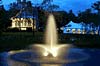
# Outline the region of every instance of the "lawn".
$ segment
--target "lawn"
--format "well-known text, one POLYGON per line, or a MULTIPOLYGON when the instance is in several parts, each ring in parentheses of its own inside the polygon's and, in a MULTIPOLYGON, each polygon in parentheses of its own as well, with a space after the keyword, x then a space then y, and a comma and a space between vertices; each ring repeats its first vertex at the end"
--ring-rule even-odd
MULTIPOLYGON (((36 32, 35 31, 34 36, 32 32, 3 32, 3 33, 0 37, 0 51, 6 51, 13 50, 14 48, 14 50, 26 48, 30 45, 33 44, 41 43, 42 45, 44 42, 44 32, 36 32)), ((66 43, 73 44, 76 46, 81 47, 100 47, 100 36, 96 35, 83 35, 69 34, 59 34, 59 38, 58 39, 59 43, 64 43, 68 44, 66 43)))
POLYGON ((1 51, 6 50, 17 49, 24 48, 32 44, 37 43, 42 43, 43 41, 42 42, 43 38, 43 34, 41 33, 37 34, 39 33, 35 33, 35 34, 34 36, 32 32, 18 32, 12 33, 14 32, 9 32, 7 33, 3 33, 0 38, 0 46, 1 50, 0 48, 1 51), (41 40, 41 41, 40 42, 40 40, 41 40))

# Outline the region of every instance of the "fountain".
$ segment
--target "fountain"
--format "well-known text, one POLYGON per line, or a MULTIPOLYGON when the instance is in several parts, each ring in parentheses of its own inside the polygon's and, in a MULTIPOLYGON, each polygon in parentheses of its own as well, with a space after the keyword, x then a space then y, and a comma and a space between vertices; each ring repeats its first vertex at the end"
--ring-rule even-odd
POLYGON ((86 54, 82 52, 77 52, 69 51, 69 48, 73 47, 71 46, 73 45, 65 44, 58 44, 57 38, 58 39, 56 28, 55 19, 54 21, 54 17, 51 13, 49 17, 50 18, 48 18, 46 31, 45 36, 45 42, 44 46, 42 43, 42 45, 40 44, 36 44, 31 46, 32 48, 32 50, 26 50, 18 52, 16 52, 12 54, 10 54, 10 58, 14 64, 14 66, 15 66, 16 63, 23 64, 19 66, 21 66, 25 64, 27 64, 24 66, 31 66, 35 64, 39 64, 39 66, 51 66, 52 63, 52 66, 61 66, 63 64, 65 64, 75 62, 82 61, 87 59, 87 54, 86 54), (59 63, 60 65, 58 65, 59 63))
POLYGON ((45 42, 46 45, 37 44, 33 46, 37 46, 44 49, 43 54, 44 56, 48 56, 50 54, 54 57, 56 57, 57 56, 59 52, 57 51, 60 51, 60 48, 65 47, 69 47, 71 45, 64 44, 58 45, 58 40, 57 42, 58 36, 56 35, 58 35, 56 30, 56 26, 55 22, 54 17, 51 13, 48 19, 47 26, 47 27, 45 35, 46 38, 44 39, 46 39, 45 42))

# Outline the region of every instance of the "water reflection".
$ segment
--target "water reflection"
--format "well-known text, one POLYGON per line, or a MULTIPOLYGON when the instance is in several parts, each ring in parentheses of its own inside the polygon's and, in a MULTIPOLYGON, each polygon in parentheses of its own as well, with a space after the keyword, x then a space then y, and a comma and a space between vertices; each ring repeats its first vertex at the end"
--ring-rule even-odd
POLYGON ((0 53, 0 66, 8 66, 8 62, 7 64, 8 59, 7 61, 8 56, 8 52, 4 52, 0 53))
POLYGON ((62 64, 41 64, 41 66, 62 66, 62 64))
MULTIPOLYGON (((90 56, 88 60, 80 62, 75 63, 61 64, 33 64, 28 66, 100 66, 100 49, 89 49, 85 48, 81 49, 77 48, 76 49, 72 49, 69 51, 81 52, 81 51, 86 53, 90 56)), ((7 63, 7 59, 9 54, 7 53, 9 52, 2 52, 4 53, 0 53, 0 66, 9 66, 7 65, 11 63, 7 63)), ((18 64, 16 64, 16 66, 18 66, 18 64)), ((9 65, 12 66, 13 66, 13 65, 9 65)), ((8 61, 10 61, 9 59, 8 61)), ((14 66, 15 66, 15 65, 14 65, 14 66)))

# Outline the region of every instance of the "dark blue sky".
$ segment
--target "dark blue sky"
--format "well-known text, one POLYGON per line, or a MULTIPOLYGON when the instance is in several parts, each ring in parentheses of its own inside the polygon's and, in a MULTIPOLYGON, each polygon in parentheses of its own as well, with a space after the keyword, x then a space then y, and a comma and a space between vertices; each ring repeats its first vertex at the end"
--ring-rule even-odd
MULTIPOLYGON (((53 3, 59 5, 60 6, 60 10, 64 10, 67 11, 71 9, 72 9, 74 13, 78 13, 78 11, 83 11, 88 8, 91 8, 91 5, 95 2, 100 0, 53 0, 53 3)), ((9 3, 16 2, 16 0, 1 0, 4 2, 2 2, 4 5, 9 5, 9 3)), ((33 2, 32 3, 36 4, 37 3, 41 3, 43 1, 41 0, 28 0, 33 2)), ((7 6, 5 7, 8 8, 7 6)))

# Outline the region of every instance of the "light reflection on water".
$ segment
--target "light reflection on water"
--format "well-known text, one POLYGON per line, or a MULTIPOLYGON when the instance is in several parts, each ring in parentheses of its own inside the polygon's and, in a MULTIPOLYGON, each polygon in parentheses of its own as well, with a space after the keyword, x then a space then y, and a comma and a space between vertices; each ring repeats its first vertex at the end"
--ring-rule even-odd
MULTIPOLYGON (((100 62, 99 64, 100 58, 100 49, 88 49, 84 48, 86 49, 72 49, 69 51, 73 51, 77 52, 81 51, 87 53, 90 57, 87 61, 75 63, 61 64, 38 64, 40 65, 36 64, 38 65, 33 64, 28 66, 35 66, 33 65, 38 66, 100 66, 100 62)), ((7 58, 9 54, 7 53, 9 52, 2 52, 4 53, 0 53, 0 66, 8 66, 7 62, 7 58)), ((18 64, 18 62, 16 66, 20 66, 18 64)))
POLYGON ((41 64, 41 66, 62 66, 62 64, 41 64))

